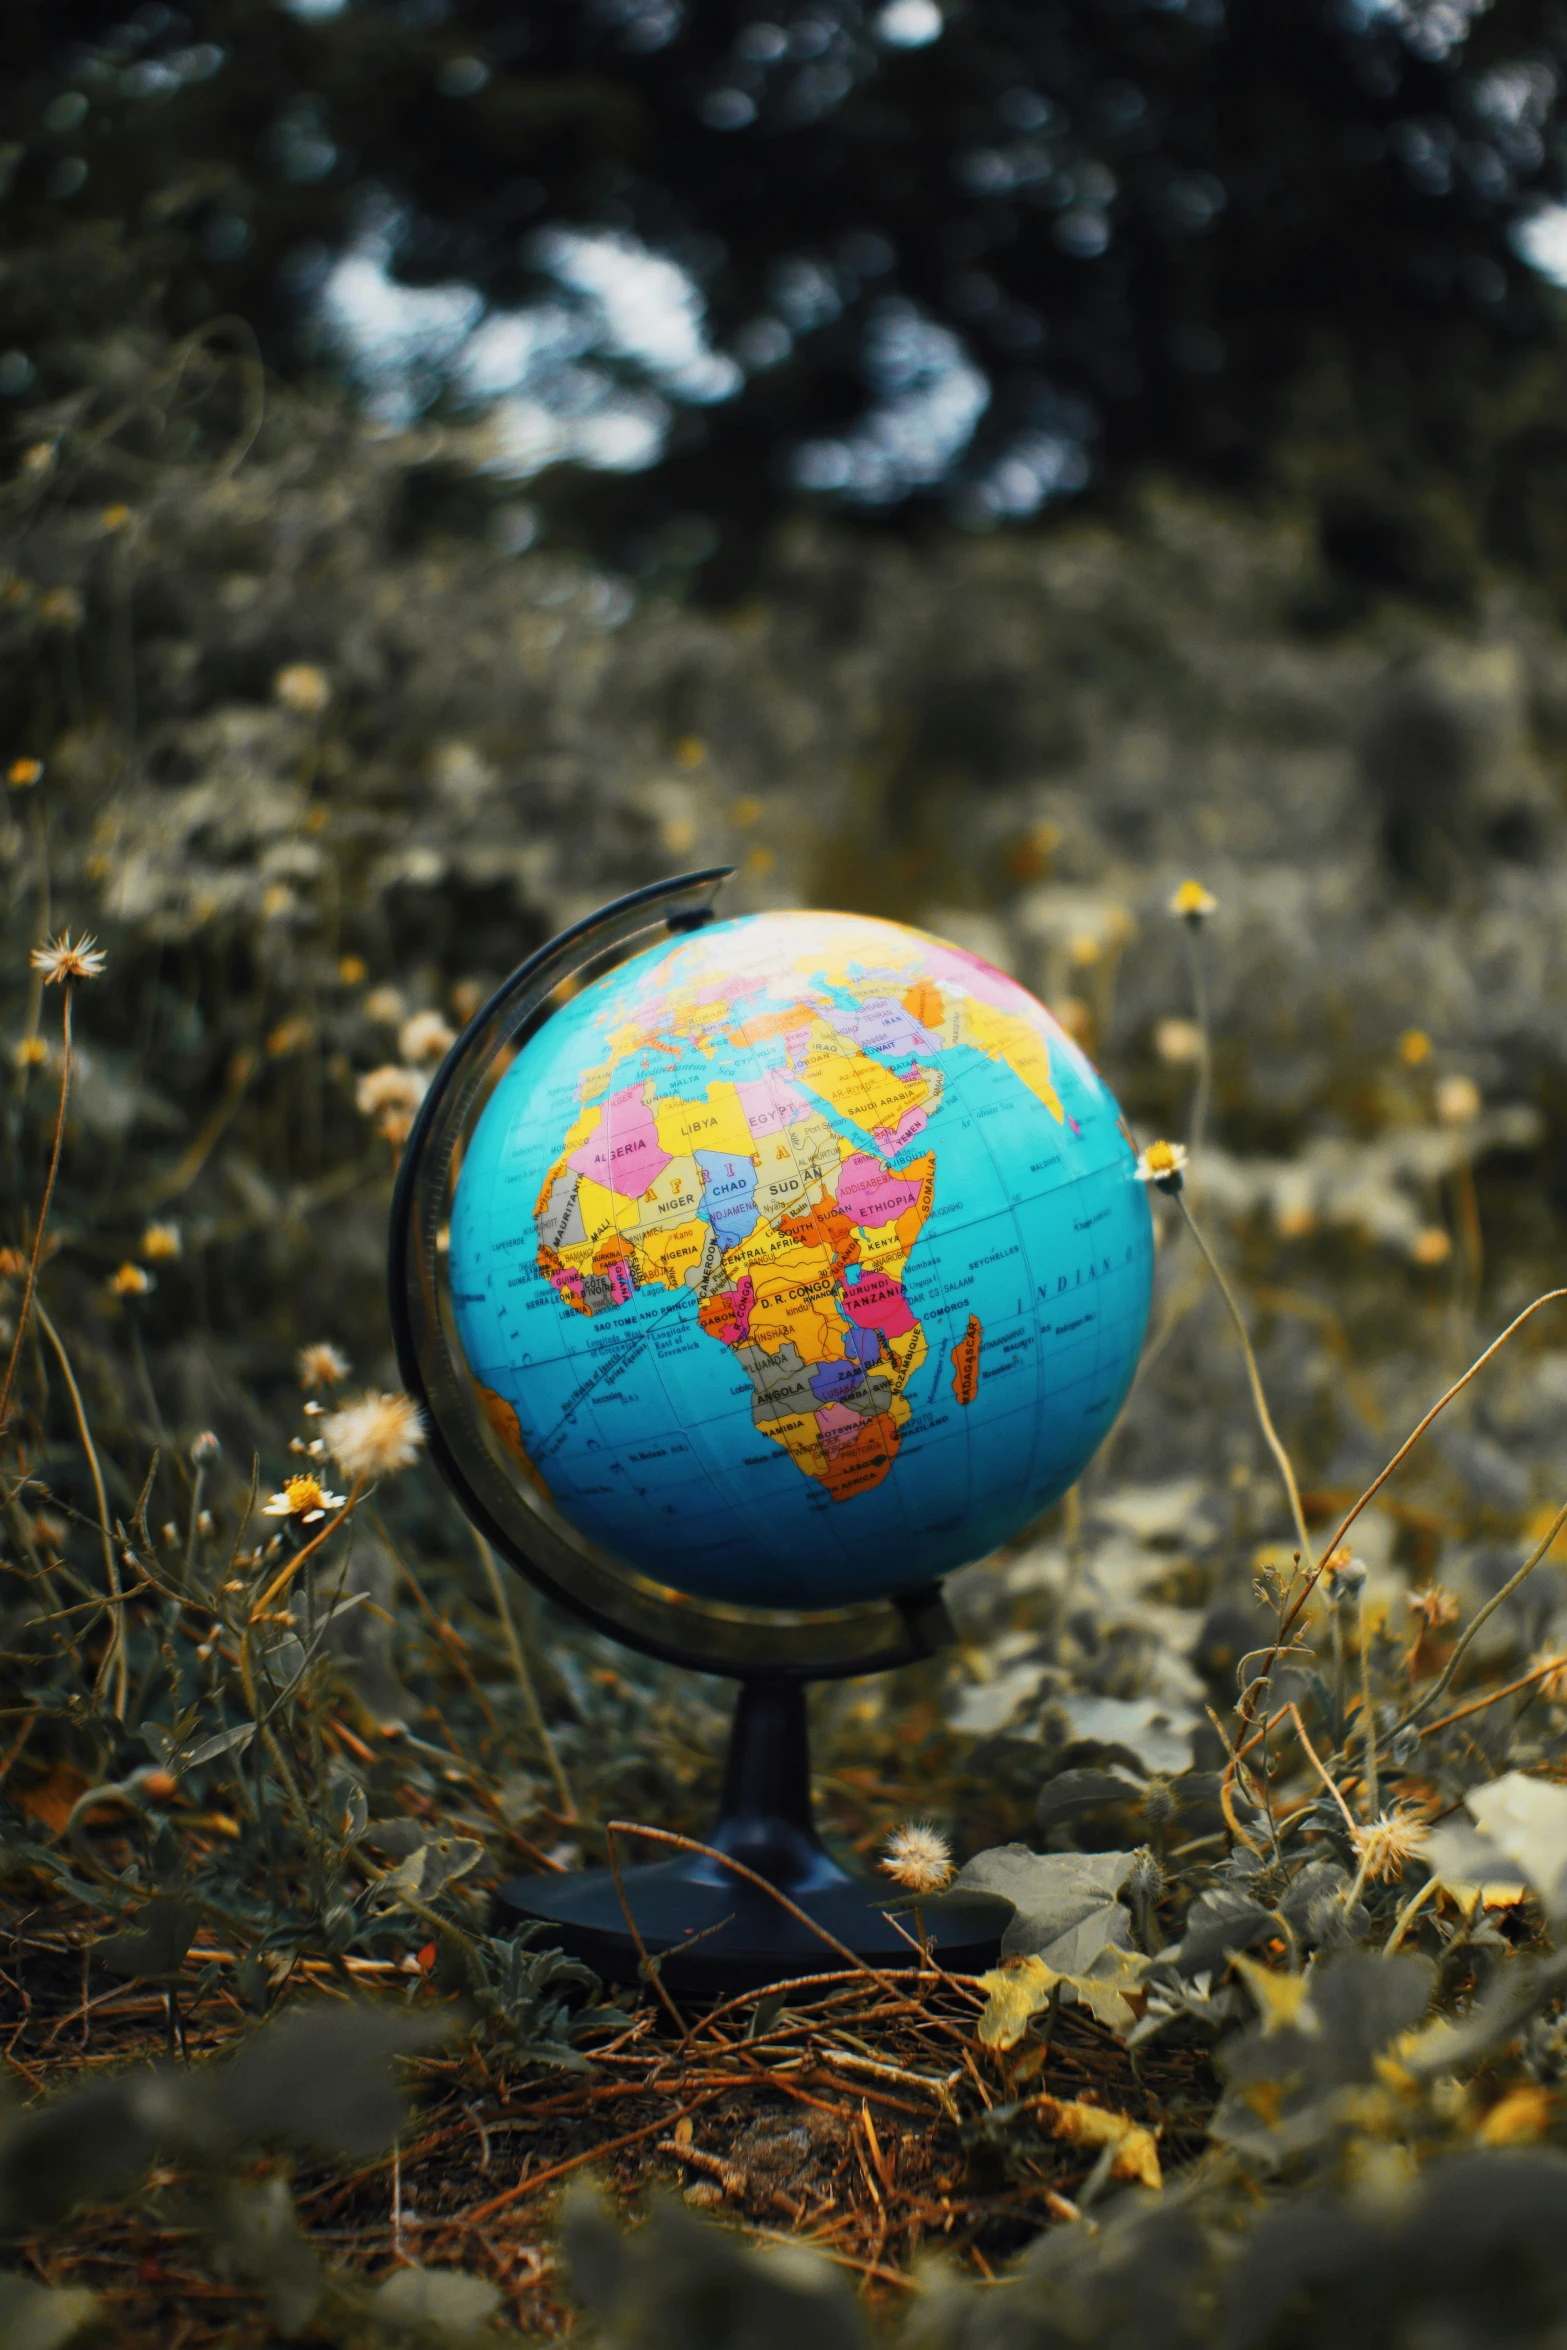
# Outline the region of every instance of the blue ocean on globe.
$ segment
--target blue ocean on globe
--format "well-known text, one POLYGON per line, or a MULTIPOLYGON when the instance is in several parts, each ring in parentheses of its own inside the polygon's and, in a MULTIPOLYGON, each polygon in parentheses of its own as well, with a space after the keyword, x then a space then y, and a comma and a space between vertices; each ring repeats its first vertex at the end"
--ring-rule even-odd
POLYGON ((774 1608, 829 1609, 921 1585, 1005 1542, 1074 1482, 1112 1423, 1133 1377, 1148 1317, 1152 1224, 1129 1133, 1104 1082, 1048 1012, 1018 984, 970 953, 874 918, 786 911, 725 921, 639 954, 559 1007, 501 1077, 471 1139, 456 1188, 448 1262, 457 1328, 487 1421, 517 1468, 574 1528, 648 1578, 688 1595, 774 1608))

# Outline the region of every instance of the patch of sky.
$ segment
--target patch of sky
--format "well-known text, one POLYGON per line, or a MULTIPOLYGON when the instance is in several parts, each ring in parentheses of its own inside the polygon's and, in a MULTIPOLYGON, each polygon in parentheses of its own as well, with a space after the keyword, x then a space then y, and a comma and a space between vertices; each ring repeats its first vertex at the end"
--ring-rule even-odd
POLYGON ((866 328, 863 361, 873 403, 851 433, 803 443, 794 454, 793 477, 802 488, 834 494, 863 505, 891 504, 912 490, 940 483, 965 451, 991 397, 989 384, 957 335, 926 317, 910 302, 892 299, 876 305, 866 328))
POLYGON ((391 425, 407 426, 444 392, 487 419, 492 440, 491 470, 521 479, 564 459, 615 472, 638 470, 658 460, 672 419, 672 404, 711 404, 731 397, 744 378, 739 363, 708 345, 701 292, 690 272, 626 235, 556 228, 537 236, 529 251, 559 291, 523 308, 490 310, 476 287, 459 281, 417 288, 394 276, 398 222, 388 214, 328 269, 317 296, 317 316, 327 340, 338 350, 372 412, 391 425))

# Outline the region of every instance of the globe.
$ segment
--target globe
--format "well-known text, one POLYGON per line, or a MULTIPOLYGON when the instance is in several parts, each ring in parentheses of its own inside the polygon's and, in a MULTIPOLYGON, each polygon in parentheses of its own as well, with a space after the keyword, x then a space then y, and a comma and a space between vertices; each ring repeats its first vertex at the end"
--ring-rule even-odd
POLYGON ((520 1048, 477 1121, 457 1179, 448 1250, 452 1310, 478 1401, 498 1442, 571 1528, 674 1593, 754 1607, 810 1611, 850 1605, 926 1584, 1010 1538, 1074 1482, 1110 1426, 1131 1382, 1147 1322, 1152 1270, 1151 1218, 1131 1139, 1111 1094, 1077 1045, 1025 988, 972 954, 899 924, 845 915, 785 911, 730 919, 648 949, 580 989, 520 1048))

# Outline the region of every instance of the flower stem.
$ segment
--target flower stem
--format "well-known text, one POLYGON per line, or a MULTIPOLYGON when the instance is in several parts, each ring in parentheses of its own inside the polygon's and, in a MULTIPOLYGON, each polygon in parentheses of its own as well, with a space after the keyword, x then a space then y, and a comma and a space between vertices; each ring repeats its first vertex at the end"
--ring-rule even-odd
POLYGON ((1302 1562, 1309 1568, 1311 1555, 1297 1481, 1289 1457, 1277 1433, 1269 1411, 1252 1345, 1236 1298, 1225 1275, 1193 1217, 1183 1192, 1177 1191, 1176 1195, 1185 1223, 1220 1290, 1240 1340, 1256 1415, 1266 1442, 1281 1475, 1286 1490, 1302 1562))
POLYGON ((47 1223, 62 1150, 72 1066, 72 992, 68 983, 63 990, 61 1082, 50 1159, 14 1335, 0 1393, 0 1433, 6 1427, 20 1354, 34 1298, 47 1223))

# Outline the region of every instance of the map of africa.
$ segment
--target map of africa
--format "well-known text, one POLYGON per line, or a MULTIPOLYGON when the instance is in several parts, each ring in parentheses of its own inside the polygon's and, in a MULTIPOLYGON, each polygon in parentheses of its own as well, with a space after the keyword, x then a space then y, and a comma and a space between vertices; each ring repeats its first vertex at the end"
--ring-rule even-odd
POLYGON ((540 1494, 578 1530, 654 1580, 691 1594, 786 1608, 841 1605, 928 1581, 1010 1536, 1073 1481, 1109 1426, 1131 1380, 1146 1323, 1152 1266, 1151 1221, 1131 1142, 1111 1096, 1082 1053, 1024 988, 971 955, 898 925, 852 916, 783 912, 723 922, 631 959, 555 1011, 502 1077, 476 1128, 458 1182, 450 1239, 451 1290, 461 1340, 494 1435, 540 1494))

